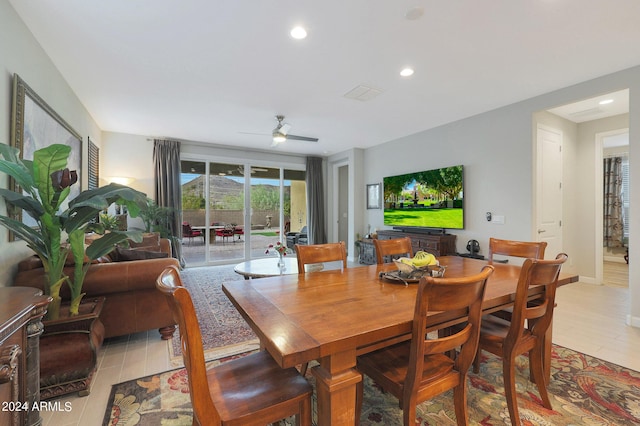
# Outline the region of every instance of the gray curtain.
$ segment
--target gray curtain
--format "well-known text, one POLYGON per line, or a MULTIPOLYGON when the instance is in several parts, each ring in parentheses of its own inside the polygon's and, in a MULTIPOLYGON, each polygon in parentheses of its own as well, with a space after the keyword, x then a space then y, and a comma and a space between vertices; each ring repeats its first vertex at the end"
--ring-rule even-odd
POLYGON ((604 220, 604 246, 612 248, 619 247, 623 247, 624 228, 623 215, 622 182, 622 157, 604 158, 604 210, 603 214, 604 220))
POLYGON ((154 165, 155 199, 157 206, 170 208, 171 216, 169 223, 170 232, 174 237, 172 243, 173 256, 179 260, 183 268, 185 264, 182 254, 180 239, 182 232, 181 222, 180 220, 182 208, 181 201, 181 192, 180 177, 181 173, 180 154, 180 142, 167 140, 154 140, 153 160, 154 165))
POLYGON ((307 214, 308 220, 308 230, 309 244, 322 244, 327 242, 325 230, 325 217, 324 194, 323 188, 324 186, 322 162, 322 158, 318 157, 307 157, 306 166, 306 172, 307 200, 308 208, 307 214))

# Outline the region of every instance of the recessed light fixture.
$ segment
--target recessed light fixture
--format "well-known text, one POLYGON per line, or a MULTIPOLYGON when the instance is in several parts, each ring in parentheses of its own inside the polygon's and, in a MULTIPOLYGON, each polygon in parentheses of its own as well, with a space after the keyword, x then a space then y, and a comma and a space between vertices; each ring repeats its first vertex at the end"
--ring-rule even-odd
POLYGON ((613 99, 606 99, 601 101, 600 100, 599 105, 606 105, 612 103, 613 103, 613 99))
POLYGON ((290 35, 295 39, 303 39, 307 37, 307 32, 304 28, 300 26, 296 26, 290 31, 290 35))
POLYGON ((407 67, 403 69, 402 69, 400 73, 401 76, 404 77, 408 77, 414 74, 414 70, 411 68, 407 67))
POLYGON ((405 18, 408 20, 417 20, 419 19, 423 16, 424 12, 424 8, 420 7, 415 7, 408 9, 406 13, 405 14, 405 18))

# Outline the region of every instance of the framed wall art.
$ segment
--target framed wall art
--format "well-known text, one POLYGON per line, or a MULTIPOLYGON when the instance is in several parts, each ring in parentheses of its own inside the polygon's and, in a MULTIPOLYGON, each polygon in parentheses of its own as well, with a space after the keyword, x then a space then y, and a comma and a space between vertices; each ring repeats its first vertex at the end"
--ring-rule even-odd
MULTIPOLYGON (((82 137, 64 120, 36 93, 18 75, 14 73, 11 131, 11 145, 20 150, 20 158, 32 160, 35 151, 52 144, 64 144, 72 147, 67 166, 71 170, 75 170, 78 175, 78 184, 72 186, 68 200, 74 199, 81 192, 82 158, 82 137)), ((22 218, 22 211, 12 212, 12 216, 26 224, 31 225, 30 217, 22 218)), ((10 186, 14 190, 19 190, 15 182, 11 181, 10 186)))
POLYGON ((380 188, 380 183, 374 184, 367 184, 367 209, 381 209, 380 188))

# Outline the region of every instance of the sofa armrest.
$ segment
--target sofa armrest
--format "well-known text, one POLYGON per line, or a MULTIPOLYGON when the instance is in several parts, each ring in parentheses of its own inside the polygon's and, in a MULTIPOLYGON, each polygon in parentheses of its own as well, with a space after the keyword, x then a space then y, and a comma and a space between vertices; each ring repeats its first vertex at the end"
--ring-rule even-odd
MULTIPOLYGON (((83 285, 82 292, 86 293, 86 297, 100 296, 143 289, 155 289, 155 283, 157 278, 164 269, 170 265, 180 267, 178 260, 174 258, 159 258, 143 260, 91 264, 87 272, 83 285)), ((18 271, 12 285, 32 287, 43 289, 44 281, 44 272, 42 268, 18 271)), ((62 298, 67 301, 70 297, 70 293, 67 285, 63 285, 60 292, 62 298)), ((73 276, 73 267, 65 267, 65 273, 69 276, 73 276)))
POLYGON ((89 267, 83 286, 83 292, 88 296, 92 296, 107 295, 111 293, 129 292, 131 291, 149 289, 155 289, 156 280, 163 270, 170 265, 180 267, 178 260, 174 258, 159 258, 155 259, 117 262, 98 264, 94 264, 89 267))
POLYGON ((160 245, 160 251, 168 254, 169 257, 173 256, 172 255, 172 251, 171 242, 170 240, 165 238, 161 238, 159 243, 160 245))

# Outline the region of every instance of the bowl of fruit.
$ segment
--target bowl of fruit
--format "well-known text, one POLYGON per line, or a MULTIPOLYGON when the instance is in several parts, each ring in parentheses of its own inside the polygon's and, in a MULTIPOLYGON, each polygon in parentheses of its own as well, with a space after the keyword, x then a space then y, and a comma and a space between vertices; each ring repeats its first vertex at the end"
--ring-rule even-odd
POLYGON ((436 257, 430 253, 422 251, 415 252, 414 258, 402 257, 394 260, 395 263, 401 276, 405 278, 419 278, 425 275, 431 275, 431 270, 440 265, 436 257))

